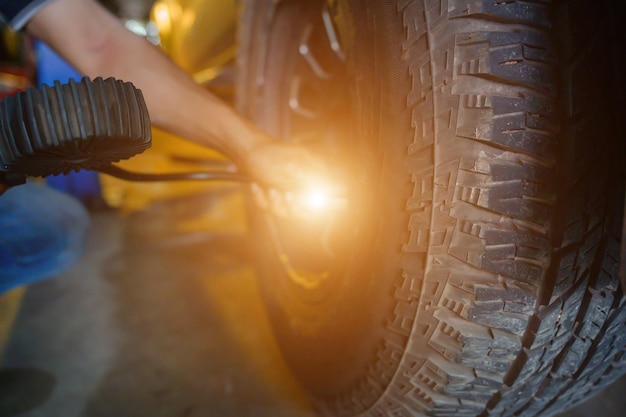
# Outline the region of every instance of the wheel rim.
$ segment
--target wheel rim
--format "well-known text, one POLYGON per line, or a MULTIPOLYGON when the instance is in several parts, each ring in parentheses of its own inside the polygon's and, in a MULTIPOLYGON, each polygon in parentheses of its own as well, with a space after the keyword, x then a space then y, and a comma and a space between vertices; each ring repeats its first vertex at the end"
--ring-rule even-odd
MULTIPOLYGON (((355 172, 352 162, 357 159, 347 151, 354 153, 354 135, 352 125, 352 100, 348 85, 346 59, 338 34, 327 6, 318 2, 310 2, 304 7, 293 2, 281 2, 277 7, 274 20, 291 22, 293 30, 285 37, 285 27, 276 25, 270 35, 268 55, 265 68, 263 109, 260 109, 264 125, 271 134, 310 149, 320 155, 333 166, 333 173, 344 179, 355 172), (272 62, 283 62, 287 69, 282 71, 272 71, 272 62), (288 74, 288 80, 274 73, 288 74)), ((323 219, 282 219, 268 213, 266 218, 273 244, 283 268, 291 283, 307 291, 301 293, 303 299, 317 302, 331 298, 333 290, 339 283, 337 278, 343 275, 347 267, 345 260, 349 258, 351 249, 359 235, 358 220, 353 216, 348 220, 346 211, 323 219)), ((352 205, 359 199, 353 189, 350 195, 352 205)))

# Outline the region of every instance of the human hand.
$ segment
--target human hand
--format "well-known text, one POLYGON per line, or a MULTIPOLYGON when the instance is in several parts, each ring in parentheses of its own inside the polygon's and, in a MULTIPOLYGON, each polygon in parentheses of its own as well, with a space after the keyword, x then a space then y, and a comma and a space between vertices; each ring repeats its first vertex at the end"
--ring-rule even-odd
POLYGON ((322 161, 304 148, 292 145, 270 142, 251 157, 249 161, 253 163, 256 169, 264 171, 251 175, 254 181, 251 189, 258 205, 263 209, 283 218, 302 217, 310 218, 323 213, 334 212, 345 209, 346 202, 343 196, 344 191, 343 187, 337 180, 333 181, 328 169, 322 161))
POLYGON ((263 188, 255 183, 251 183, 251 190, 257 204, 261 209, 271 212, 275 215, 282 218, 304 218, 309 219, 322 217, 329 219, 328 215, 346 211, 348 204, 344 189, 338 185, 322 182, 309 183, 305 188, 297 190, 281 190, 274 188, 263 188))
POLYGON ((326 165, 317 157, 302 147, 283 143, 271 140, 264 142, 253 148, 245 158, 244 167, 253 180, 264 187, 270 187, 287 190, 304 186, 326 176, 326 165))

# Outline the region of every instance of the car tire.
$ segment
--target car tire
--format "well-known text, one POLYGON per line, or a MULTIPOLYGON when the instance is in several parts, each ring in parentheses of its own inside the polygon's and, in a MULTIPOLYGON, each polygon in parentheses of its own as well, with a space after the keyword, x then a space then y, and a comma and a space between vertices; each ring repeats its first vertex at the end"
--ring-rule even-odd
POLYGON ((306 389, 322 416, 490 416, 549 415, 578 403, 626 372, 626 309, 617 274, 625 186, 613 159, 619 136, 615 124, 615 74, 602 69, 615 68, 620 48, 609 1, 499 2, 482 0, 308 1, 244 0, 239 35, 240 49, 237 102, 240 111, 272 135, 323 153, 350 190, 347 212, 335 215, 330 226, 320 220, 282 219, 260 209, 251 214, 252 229, 257 233, 260 286, 279 344, 292 371, 306 389))

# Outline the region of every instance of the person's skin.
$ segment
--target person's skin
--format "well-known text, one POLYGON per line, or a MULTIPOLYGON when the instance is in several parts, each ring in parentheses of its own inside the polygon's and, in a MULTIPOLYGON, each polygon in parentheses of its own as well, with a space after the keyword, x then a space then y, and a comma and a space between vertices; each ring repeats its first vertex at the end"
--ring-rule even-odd
POLYGON ((301 148, 284 144, 265 135, 252 124, 239 116, 226 104, 198 85, 157 47, 126 29, 118 19, 94 0, 54 0, 39 11, 26 26, 26 31, 45 42, 83 74, 93 78, 98 76, 115 78, 131 82, 142 90, 149 112, 152 123, 158 127, 202 145, 220 150, 232 159, 240 167, 260 183, 280 187, 291 187, 306 181, 309 176, 316 176, 324 166, 320 161, 301 148))

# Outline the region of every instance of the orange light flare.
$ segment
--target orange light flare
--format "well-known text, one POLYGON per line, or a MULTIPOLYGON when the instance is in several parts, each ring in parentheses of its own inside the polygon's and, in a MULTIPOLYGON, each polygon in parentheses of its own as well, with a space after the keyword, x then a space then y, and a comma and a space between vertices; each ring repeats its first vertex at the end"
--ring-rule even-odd
POLYGON ((262 189, 257 185, 253 185, 253 190, 257 203, 264 209, 272 211, 276 215, 285 218, 289 217, 294 218, 301 218, 310 220, 328 218, 345 211, 348 206, 348 200, 341 188, 327 181, 319 180, 312 180, 302 187, 298 189, 285 191, 274 189, 262 189))

